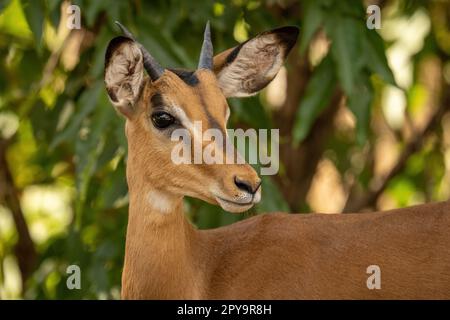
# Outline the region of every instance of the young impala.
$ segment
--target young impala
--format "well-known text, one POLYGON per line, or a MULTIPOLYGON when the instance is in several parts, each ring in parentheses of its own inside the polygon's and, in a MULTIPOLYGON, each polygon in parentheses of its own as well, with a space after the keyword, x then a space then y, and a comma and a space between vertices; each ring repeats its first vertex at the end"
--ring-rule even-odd
MULTIPOLYGON (((172 131, 180 127, 188 130, 194 141, 203 132, 194 132, 193 121, 202 121, 202 131, 213 128, 225 131, 229 110, 226 98, 250 96, 262 89, 274 78, 298 38, 297 27, 282 27, 263 33, 214 57, 208 24, 206 28, 197 71, 166 70, 121 26, 125 36, 116 37, 108 45, 105 60, 105 83, 111 102, 126 119, 126 134, 128 142, 127 178, 129 189, 129 216, 122 284, 122 299, 229 299, 408 298, 450 298, 450 203, 436 203, 378 213, 326 215, 317 214, 299 215, 278 213, 256 216, 226 227, 203 231, 195 229, 183 215, 183 196, 196 197, 232 212, 244 212, 260 200, 261 180, 249 164, 173 164, 171 151, 175 143, 170 139, 172 131), (371 290, 368 284, 368 266, 379 266, 381 286, 371 290)), ((225 152, 219 148, 215 152, 225 152)))

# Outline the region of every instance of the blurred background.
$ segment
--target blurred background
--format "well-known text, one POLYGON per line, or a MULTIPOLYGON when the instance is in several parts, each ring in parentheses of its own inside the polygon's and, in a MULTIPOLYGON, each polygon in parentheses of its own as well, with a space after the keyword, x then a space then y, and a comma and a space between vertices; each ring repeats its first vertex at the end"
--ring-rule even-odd
POLYGON ((244 215, 233 215, 197 200, 186 199, 187 216, 201 229, 225 225, 255 214, 272 211, 340 213, 383 210, 448 199, 450 190, 450 0, 419 1, 391 0, 384 1, 330 0, 302 1, 284 0, 180 1, 120 1, 2 0, 0 4, 0 299, 114 299, 119 298, 128 204, 125 168, 127 153, 123 119, 117 115, 108 101, 103 82, 104 53, 108 42, 119 33, 113 22, 118 20, 128 27, 163 66, 194 68, 197 63, 205 21, 211 21, 216 54, 263 31, 284 25, 300 26, 300 38, 278 76, 260 95, 245 99, 230 99, 230 128, 280 128, 280 172, 275 176, 263 176, 262 203, 244 215), (73 264, 81 267, 81 290, 69 290, 66 286, 66 267, 73 264), (372 4, 381 7, 381 30, 368 30, 366 7, 372 4), (71 3, 80 7, 80 28, 71 30, 67 27, 71 3))

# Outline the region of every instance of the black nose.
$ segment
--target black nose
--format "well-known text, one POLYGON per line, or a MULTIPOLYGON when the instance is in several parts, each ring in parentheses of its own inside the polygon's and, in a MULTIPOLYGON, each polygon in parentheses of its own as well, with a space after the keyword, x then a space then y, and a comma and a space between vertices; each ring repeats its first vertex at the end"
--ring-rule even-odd
POLYGON ((241 179, 237 177, 234 177, 234 180, 235 184, 238 188, 239 189, 247 192, 251 194, 255 194, 259 188, 261 184, 261 182, 260 180, 256 183, 253 185, 248 181, 241 179))

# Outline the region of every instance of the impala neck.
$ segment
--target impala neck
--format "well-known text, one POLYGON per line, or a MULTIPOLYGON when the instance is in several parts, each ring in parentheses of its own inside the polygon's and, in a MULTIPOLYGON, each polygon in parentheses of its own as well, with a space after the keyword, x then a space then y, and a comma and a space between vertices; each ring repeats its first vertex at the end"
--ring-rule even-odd
POLYGON ((122 298, 142 299, 175 298, 195 297, 200 295, 199 285, 201 281, 198 276, 198 271, 195 266, 196 256, 196 247, 194 243, 196 239, 196 231, 184 217, 182 197, 177 197, 152 189, 146 185, 144 181, 136 181, 135 177, 140 175, 127 175, 134 178, 132 182, 128 178, 130 201, 126 245, 125 261, 122 279, 122 298))

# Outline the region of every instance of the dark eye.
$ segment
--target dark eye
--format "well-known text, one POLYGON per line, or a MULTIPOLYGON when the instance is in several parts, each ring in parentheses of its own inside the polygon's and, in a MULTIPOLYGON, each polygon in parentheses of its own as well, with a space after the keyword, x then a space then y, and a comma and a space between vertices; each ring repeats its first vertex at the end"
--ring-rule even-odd
POLYGON ((159 111, 161 112, 156 112, 152 114, 151 118, 153 123, 156 128, 163 129, 168 127, 174 123, 175 122, 175 118, 168 113, 167 112, 159 111))

